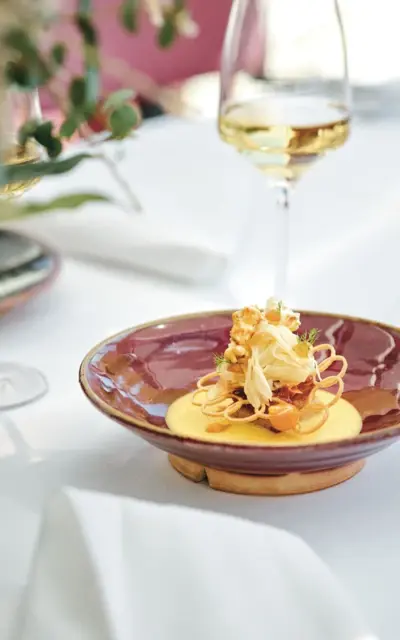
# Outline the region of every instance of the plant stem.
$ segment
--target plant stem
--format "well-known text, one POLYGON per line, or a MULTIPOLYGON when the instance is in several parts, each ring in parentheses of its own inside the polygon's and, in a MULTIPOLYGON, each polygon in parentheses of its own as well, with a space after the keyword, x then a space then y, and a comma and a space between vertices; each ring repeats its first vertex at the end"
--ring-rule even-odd
POLYGON ((277 202, 276 242, 274 290, 274 297, 278 300, 285 300, 287 293, 287 282, 289 258, 290 232, 290 196, 291 188, 287 183, 279 187, 277 202))
MULTIPOLYGON (((118 169, 116 162, 105 154, 96 154, 95 157, 103 161, 114 178, 124 192, 135 211, 142 213, 143 209, 139 201, 131 190, 130 186, 121 175, 118 169)), ((50 82, 47 86, 49 93, 57 105, 65 117, 68 112, 68 104, 66 96, 64 96, 53 87, 50 82)), ((91 145, 90 139, 91 129, 85 123, 79 127, 79 136, 91 145)))
POLYGON ((105 154, 95 154, 93 157, 101 160, 107 167, 114 178, 126 195, 130 203, 135 211, 139 213, 143 212, 142 206, 140 202, 132 191, 128 182, 123 177, 120 173, 118 169, 117 163, 111 158, 105 154))

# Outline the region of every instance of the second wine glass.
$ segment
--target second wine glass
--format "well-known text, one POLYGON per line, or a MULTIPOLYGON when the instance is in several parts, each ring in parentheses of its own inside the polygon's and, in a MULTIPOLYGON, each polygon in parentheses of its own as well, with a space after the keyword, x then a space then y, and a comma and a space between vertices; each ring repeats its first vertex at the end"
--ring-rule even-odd
POLYGON ((262 172, 277 192, 278 208, 275 224, 271 226, 276 254, 274 296, 279 299, 286 298, 287 274, 289 257, 290 201, 291 189, 310 166, 327 152, 343 145, 348 138, 350 126, 350 98, 345 37, 337 0, 234 0, 226 33, 222 56, 219 114, 219 132, 222 139, 247 157, 262 172))
MULTIPOLYGON (((4 137, 3 144, 3 164, 23 164, 37 162, 40 158, 39 147, 31 140, 25 145, 20 144, 18 138, 18 130, 23 123, 32 120, 41 120, 41 112, 38 91, 20 92, 14 89, 9 89, 0 105, 0 113, 3 120, 4 137)), ((0 300, 4 300, 9 294, 9 289, 14 290, 13 284, 20 280, 28 290, 30 279, 37 285, 41 272, 46 273, 48 269, 42 247, 32 239, 5 230, 0 233, 0 300)), ((18 363, 2 362, 0 359, 0 411, 18 407, 39 399, 47 393, 48 386, 45 376, 35 368, 18 363)), ((0 198, 12 198, 19 197, 38 183, 39 177, 6 184, 0 188, 0 198)))

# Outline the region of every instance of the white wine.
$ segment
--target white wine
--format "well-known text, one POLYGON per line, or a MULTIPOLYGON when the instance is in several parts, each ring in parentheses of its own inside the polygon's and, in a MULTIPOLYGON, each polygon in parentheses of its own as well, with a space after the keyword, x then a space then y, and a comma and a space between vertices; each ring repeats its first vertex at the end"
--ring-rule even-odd
MULTIPOLYGON (((16 143, 7 149, 4 155, 4 164, 24 164, 36 162, 40 160, 40 156, 37 145, 33 141, 28 141, 24 148, 16 143)), ((0 197, 15 197, 21 195, 40 181, 40 177, 36 177, 30 179, 7 184, 0 187, 0 197)))
POLYGON ((330 150, 338 148, 345 143, 349 134, 349 115, 347 109, 318 98, 306 97, 288 97, 264 96, 249 101, 227 105, 219 120, 219 130, 221 138, 247 157, 263 172, 276 181, 295 182, 316 159, 330 150))

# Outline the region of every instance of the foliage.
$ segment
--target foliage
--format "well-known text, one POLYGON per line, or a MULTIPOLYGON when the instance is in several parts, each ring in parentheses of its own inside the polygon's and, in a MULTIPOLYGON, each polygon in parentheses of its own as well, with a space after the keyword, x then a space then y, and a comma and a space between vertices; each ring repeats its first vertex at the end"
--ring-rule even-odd
MULTIPOLYGON (((26 93, 45 86, 64 113, 64 120, 58 132, 54 131, 53 123, 47 121, 29 120, 20 127, 18 143, 23 147, 33 141, 42 149, 43 157, 39 162, 0 165, 0 187, 5 184, 68 172, 84 160, 89 159, 94 154, 80 153, 60 160, 66 141, 78 131, 84 137, 86 131, 90 131, 90 123, 99 108, 100 92, 101 50, 91 0, 78 0, 75 13, 55 16, 56 20, 67 20, 73 23, 80 36, 82 51, 83 70, 81 75, 70 77, 65 95, 60 95, 57 83, 60 76, 68 76, 68 62, 69 48, 67 42, 56 42, 48 52, 38 46, 44 29, 48 26, 49 18, 45 11, 30 18, 26 13, 26 0, 2 0, 9 8, 9 21, 5 20, 0 29, 0 47, 6 57, 5 63, 0 65, 0 93, 12 87, 26 93)), ((185 35, 184 22, 191 19, 183 0, 170 0, 169 4, 158 0, 120 0, 118 19, 128 33, 137 34, 141 23, 141 13, 146 10, 156 27, 155 38, 161 49, 170 47, 178 35, 185 35)), ((133 87, 120 89, 107 97, 101 108, 106 117, 110 133, 109 139, 124 139, 140 124, 140 116, 136 107, 132 103, 135 93, 133 87)), ((73 195, 69 201, 56 199, 49 203, 22 208, 15 205, 15 215, 26 215, 62 206, 69 208, 83 204, 91 199, 99 201, 100 197, 96 194, 73 195)), ((10 216, 11 205, 6 215, 4 208, 0 218, 10 216)), ((35 7, 46 2, 34 2, 35 7)))
POLYGON ((108 197, 101 194, 91 193, 81 193, 57 197, 46 202, 40 202, 20 204, 9 200, 0 200, 0 220, 5 221, 17 218, 21 218, 35 214, 45 213, 57 209, 75 209, 91 202, 105 202, 109 201, 108 197))
POLYGON ((305 331, 304 333, 300 334, 297 336, 298 340, 298 342, 303 343, 307 343, 311 345, 314 345, 318 336, 320 332, 317 328, 311 328, 309 332, 305 331))
POLYGON ((223 354, 213 354, 214 362, 215 366, 217 371, 219 371, 221 367, 225 364, 229 364, 229 362, 228 362, 223 354))

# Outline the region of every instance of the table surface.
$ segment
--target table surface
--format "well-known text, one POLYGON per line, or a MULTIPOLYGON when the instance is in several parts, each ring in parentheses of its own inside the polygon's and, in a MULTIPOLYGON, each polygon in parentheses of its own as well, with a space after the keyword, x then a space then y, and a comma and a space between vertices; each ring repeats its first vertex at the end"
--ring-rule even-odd
MULTIPOLYGON (((50 292, 1 320, 1 359, 35 365, 47 375, 51 392, 39 402, 0 416, 0 638, 7 639, 14 610, 26 579, 44 504, 64 485, 109 492, 162 503, 172 503, 232 514, 287 529, 302 536, 355 594, 373 629, 384 640, 397 638, 400 625, 399 607, 393 606, 400 573, 400 446, 394 446, 369 460, 363 472, 349 482, 321 493, 286 498, 253 498, 214 492, 205 486, 190 483, 170 468, 165 455, 97 413, 82 395, 77 382, 77 370, 82 357, 97 341, 126 327, 161 316, 229 305, 233 295, 241 303, 250 301, 265 277, 264 263, 265 239, 246 261, 237 260, 229 283, 230 291, 188 287, 152 277, 66 259, 58 281, 50 292)), ((400 124, 360 126, 349 145, 319 164, 299 188, 293 206, 290 299, 301 306, 355 313, 397 324, 400 314, 396 277, 398 270, 397 252, 400 236, 400 187, 396 185, 400 124)), ((247 238, 246 246, 255 247, 263 224, 266 238, 273 202, 258 178, 246 170, 223 149, 209 125, 165 122, 145 126, 140 143, 147 168, 154 157, 155 134, 165 141, 172 157, 161 163, 157 174, 152 163, 151 182, 160 177, 161 185, 173 184, 178 169, 184 172, 190 163, 198 179, 184 188, 193 201, 193 220, 199 212, 199 197, 207 211, 206 222, 211 225, 216 206, 228 227, 234 202, 237 220, 248 220, 254 231, 247 238), (252 212, 242 214, 247 201, 252 212), (226 157, 229 169, 220 169, 226 157), (235 183, 241 190, 236 202, 235 183)), ((169 202, 182 209, 182 195, 168 192, 169 202)), ((151 193, 142 167, 142 193, 151 193)))

